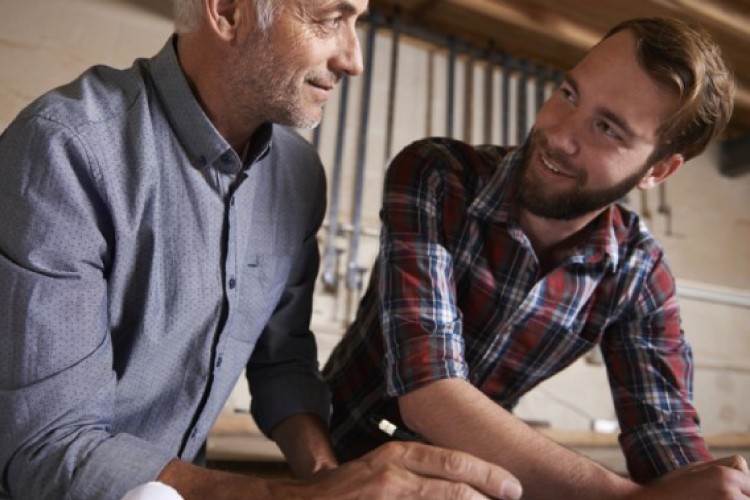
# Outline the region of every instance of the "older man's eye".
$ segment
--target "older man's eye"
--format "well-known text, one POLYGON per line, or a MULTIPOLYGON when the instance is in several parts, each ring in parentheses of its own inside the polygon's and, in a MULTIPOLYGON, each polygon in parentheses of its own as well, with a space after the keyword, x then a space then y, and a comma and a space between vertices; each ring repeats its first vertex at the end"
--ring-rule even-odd
POLYGON ((342 15, 337 17, 328 19, 321 20, 319 24, 326 30, 334 30, 338 28, 341 24, 343 20, 342 15))

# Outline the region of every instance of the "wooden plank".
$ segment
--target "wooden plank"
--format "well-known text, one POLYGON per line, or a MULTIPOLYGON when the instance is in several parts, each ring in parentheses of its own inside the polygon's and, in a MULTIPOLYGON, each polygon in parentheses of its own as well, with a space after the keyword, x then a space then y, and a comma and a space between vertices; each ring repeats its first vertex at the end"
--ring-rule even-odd
MULTIPOLYGON (((232 439, 240 441, 244 439, 247 443, 270 441, 262 435, 249 414, 222 412, 217 420, 209 436, 209 441, 218 438, 222 438, 220 442, 225 443, 231 442, 232 439)), ((551 439, 565 446, 576 447, 618 447, 617 433, 599 433, 583 430, 544 428, 538 428, 537 431, 551 439)), ((750 433, 725 433, 721 434, 706 435, 706 441, 711 448, 725 448, 750 450, 750 433)))

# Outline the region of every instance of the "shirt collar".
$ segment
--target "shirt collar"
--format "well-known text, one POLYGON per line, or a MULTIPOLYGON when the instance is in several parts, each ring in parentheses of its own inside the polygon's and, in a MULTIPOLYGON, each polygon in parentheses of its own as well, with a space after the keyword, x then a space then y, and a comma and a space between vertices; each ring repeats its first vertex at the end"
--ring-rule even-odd
POLYGON ((244 159, 244 166, 245 168, 254 163, 259 161, 267 156, 271 149, 273 134, 273 126, 269 123, 265 123, 254 133, 250 140, 244 159))
MULTIPOLYGON (((468 214, 482 220, 509 225, 509 230, 518 230, 515 213, 515 203, 512 180, 515 173, 524 163, 528 141, 519 147, 511 150, 497 165, 485 186, 481 188, 468 210, 468 214)), ((593 229, 590 236, 571 260, 578 263, 595 264, 603 261, 610 270, 616 269, 619 261, 619 244, 627 231, 620 208, 613 204, 606 209, 592 221, 593 229)))
POLYGON ((588 262, 601 260, 603 259, 612 272, 617 268, 619 262, 620 244, 625 237, 628 231, 622 217, 622 212, 618 205, 612 203, 593 221, 596 225, 587 245, 584 249, 584 253, 587 257, 588 262))
POLYGON ((509 223, 513 207, 512 180, 514 173, 523 164, 526 148, 524 144, 523 146, 509 150, 508 154, 504 156, 494 170, 485 186, 481 188, 468 210, 469 215, 492 222, 509 223))
POLYGON ((251 140, 244 162, 216 129, 205 113, 192 91, 180 66, 176 51, 177 35, 173 35, 158 54, 150 62, 150 67, 156 89, 172 126, 193 165, 198 168, 204 168, 210 165, 224 173, 232 174, 265 157, 270 150, 272 135, 272 127, 269 123, 258 129, 251 140))

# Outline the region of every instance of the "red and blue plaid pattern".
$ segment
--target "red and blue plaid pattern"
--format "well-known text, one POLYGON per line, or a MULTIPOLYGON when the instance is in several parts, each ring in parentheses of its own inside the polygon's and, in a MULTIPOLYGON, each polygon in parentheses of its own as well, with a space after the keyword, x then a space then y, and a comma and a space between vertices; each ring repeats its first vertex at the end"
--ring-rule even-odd
POLYGON ((381 251, 355 321, 333 353, 324 373, 332 388, 334 400, 332 431, 337 451, 342 459, 355 458, 383 442, 386 437, 367 424, 375 415, 401 424, 396 397, 442 378, 466 379, 509 411, 525 393, 599 345, 603 354, 622 432, 620 440, 632 477, 642 483, 687 463, 710 458, 699 429, 699 420, 692 402, 692 353, 682 334, 674 281, 660 247, 635 214, 616 204, 604 211, 593 223, 588 240, 551 270, 544 272, 517 221, 513 192, 513 174, 523 162, 523 149, 509 150, 491 146, 474 147, 449 139, 428 139, 412 144, 397 157, 387 172, 382 213, 381 251))

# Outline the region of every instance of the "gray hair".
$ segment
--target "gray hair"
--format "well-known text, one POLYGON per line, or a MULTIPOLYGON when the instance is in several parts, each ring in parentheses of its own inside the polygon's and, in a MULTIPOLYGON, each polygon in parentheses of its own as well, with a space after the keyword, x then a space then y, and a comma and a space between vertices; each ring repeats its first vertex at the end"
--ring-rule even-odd
MULTIPOLYGON (((203 0, 173 0, 173 5, 175 32, 179 34, 185 34, 194 31, 200 23, 202 18, 203 0)), ((267 34, 275 18, 280 2, 277 0, 253 0, 258 21, 258 28, 262 33, 267 34)))

